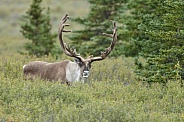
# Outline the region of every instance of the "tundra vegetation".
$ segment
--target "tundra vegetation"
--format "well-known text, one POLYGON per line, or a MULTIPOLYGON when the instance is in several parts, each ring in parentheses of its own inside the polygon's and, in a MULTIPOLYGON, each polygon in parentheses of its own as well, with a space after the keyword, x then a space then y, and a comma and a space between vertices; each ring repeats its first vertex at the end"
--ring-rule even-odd
MULTIPOLYGON (((100 62, 93 62, 90 75, 85 83, 75 83, 68 87, 66 84, 61 84, 58 82, 51 82, 39 79, 32 80, 23 80, 23 65, 29 62, 37 60, 49 62, 54 62, 66 59, 74 60, 62 54, 57 58, 51 55, 39 57, 27 55, 21 55, 16 51, 24 51, 23 46, 27 40, 20 35, 18 22, 20 17, 25 13, 29 5, 28 1, 21 0, 13 1, 1 0, 0 9, 1 20, 0 27, 0 44, 0 117, 0 121, 14 122, 45 121, 64 122, 103 121, 101 122, 110 121, 158 121, 167 122, 169 121, 180 122, 184 121, 184 91, 182 85, 183 81, 181 73, 183 73, 183 54, 182 45, 183 31, 182 19, 183 15, 179 16, 174 16, 171 20, 172 15, 181 15, 177 13, 182 13, 182 0, 172 2, 171 0, 163 0, 164 5, 161 1, 157 4, 158 0, 153 1, 149 0, 138 0, 133 4, 126 7, 137 7, 138 13, 134 12, 131 16, 127 17, 125 22, 123 26, 118 31, 118 37, 120 41, 118 45, 122 44, 127 46, 120 51, 120 46, 114 51, 119 53, 125 53, 120 56, 110 57, 100 62), (158 5, 153 8, 165 16, 159 17, 164 19, 163 21, 158 18, 154 17, 149 14, 140 17, 148 8, 151 12, 152 10, 149 6, 158 5), (178 17, 180 18, 175 28, 177 33, 170 27, 163 28, 167 33, 163 34, 161 30, 157 32, 155 27, 161 27, 161 25, 174 25, 172 22, 178 17), (124 56, 142 54, 134 63, 134 58, 124 56), (157 46, 168 47, 161 50, 157 50, 157 46), (146 4, 147 8, 140 9, 144 7, 137 3, 146 4), (139 49, 139 46, 145 46, 144 50, 139 49), (130 49, 131 46, 133 50, 124 51, 124 49, 130 49), (149 38, 146 43, 140 42, 149 38), (167 75, 169 71, 173 71, 171 75, 167 75), (167 82, 159 82, 166 78, 167 82), (177 47, 171 46, 177 44, 174 42, 178 42, 177 47), (152 83, 148 82, 153 80, 157 82, 152 83), (173 41, 171 37, 177 37, 173 41), (161 56, 163 62, 159 62, 161 56), (165 61, 169 65, 164 66, 165 61), (155 30, 145 33, 152 29, 155 30), (176 36, 172 36, 172 34, 177 34, 176 36), (174 60, 175 56, 179 57, 174 60), (170 65, 171 69, 167 70, 170 65), (165 13, 161 13, 163 9, 165 13), (132 16, 134 14, 140 16, 132 16), (159 39, 163 36, 163 40, 159 39), (165 43, 170 46, 163 45, 165 43), (150 77, 151 75, 151 79, 145 79, 150 77), (168 10, 171 10, 168 15, 168 10), (156 40, 156 45, 153 44, 156 40), (153 48, 156 48, 154 53, 153 48), (150 56, 150 51, 153 57, 150 56), (152 17, 157 19, 150 19, 152 17), (169 61, 167 55, 171 60, 169 61), (167 71, 165 75, 162 74, 167 71), (17 1, 22 3, 21 5, 17 1), (149 74, 150 72, 154 75, 149 74)), ((76 15, 87 15, 89 10, 89 5, 85 0, 75 1, 65 1, 65 5, 59 1, 44 0, 43 5, 49 5, 51 10, 50 14, 53 31, 58 29, 58 25, 62 15, 67 12, 76 15)), ((84 28, 74 23, 71 30, 84 28)), ((124 22, 124 14, 118 22, 124 22)), ((91 4, 97 4, 94 0, 89 0, 91 4)), ((91 24, 86 21, 87 27, 91 24)), ((67 42, 72 42, 65 37, 67 42)), ((102 1, 98 4, 104 4, 102 1)), ((116 0, 108 0, 112 2, 116 0)))
MULTIPOLYGON (((23 121, 21 122, 30 121, 63 121, 67 122, 72 121, 144 121, 184 121, 184 113, 183 109, 184 105, 184 91, 179 82, 168 81, 167 87, 162 87, 159 83, 155 83, 150 86, 137 81, 134 78, 133 67, 134 67, 132 59, 122 58, 114 59, 112 58, 104 60, 100 62, 95 62, 92 67, 90 76, 86 83, 76 83, 69 87, 67 85, 56 82, 42 81, 44 80, 37 79, 33 81, 29 80, 25 81, 22 77, 22 64, 31 60, 45 60, 51 62, 55 61, 52 56, 39 58, 27 56, 28 57, 18 55, 11 57, 1 57, 0 70, 1 70, 0 79, 0 121, 23 121)), ((64 55, 62 58, 66 58, 64 55)))

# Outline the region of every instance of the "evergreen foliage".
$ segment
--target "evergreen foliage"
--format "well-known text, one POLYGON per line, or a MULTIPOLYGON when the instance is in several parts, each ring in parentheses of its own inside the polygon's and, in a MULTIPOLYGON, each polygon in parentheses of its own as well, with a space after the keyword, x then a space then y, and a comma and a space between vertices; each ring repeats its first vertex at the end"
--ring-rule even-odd
MULTIPOLYGON (((100 55, 103 50, 108 47, 111 41, 111 39, 106 37, 102 35, 103 32, 112 33, 111 29, 110 31, 111 24, 110 20, 114 20, 118 22, 120 14, 124 8, 125 4, 128 1, 126 0, 106 0, 100 1, 92 0, 88 0, 91 5, 91 8, 89 13, 86 17, 82 18, 78 18, 72 19, 76 22, 84 26, 84 29, 82 30, 74 31, 75 34, 73 36, 69 36, 72 41, 72 46, 74 46, 81 55, 86 55, 90 53, 95 55, 96 56, 100 55)), ((111 55, 116 56, 120 56, 118 55, 122 54, 122 48, 121 41, 118 37, 118 41, 111 55)))
POLYGON ((178 80, 178 78, 183 79, 184 77, 184 69, 183 71, 184 65, 184 27, 184 4, 182 0, 172 1, 174 0, 157 0, 153 1, 149 0, 137 0, 136 2, 134 1, 132 5, 135 9, 133 17, 136 18, 137 26, 136 30, 138 31, 138 38, 134 38, 136 42, 140 48, 140 54, 147 60, 145 65, 140 65, 141 64, 137 59, 136 64, 139 64, 139 68, 135 71, 142 79, 151 82, 161 82, 166 83, 170 80, 178 80))
POLYGON ((23 16, 23 20, 20 26, 21 26, 21 32, 25 38, 31 40, 31 43, 26 43, 25 48, 28 52, 29 54, 38 56, 49 55, 49 53, 55 54, 58 52, 54 43, 55 43, 56 40, 55 39, 57 35, 58 34, 52 34, 51 31, 52 28, 50 22, 50 9, 48 8, 46 12, 47 13, 43 13, 44 8, 41 7, 41 4, 42 0, 33 0, 28 11, 27 11, 25 16, 23 16))

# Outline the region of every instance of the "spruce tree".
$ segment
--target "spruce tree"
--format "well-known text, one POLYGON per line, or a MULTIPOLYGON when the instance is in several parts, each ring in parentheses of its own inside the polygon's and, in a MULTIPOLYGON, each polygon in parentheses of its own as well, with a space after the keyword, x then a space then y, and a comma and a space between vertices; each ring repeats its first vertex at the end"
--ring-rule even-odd
POLYGON ((49 53, 54 53, 52 52, 56 50, 54 44, 56 40, 55 39, 57 35, 58 34, 52 34, 51 31, 52 28, 50 22, 50 9, 48 8, 46 12, 47 13, 43 13, 44 8, 41 7, 41 4, 42 0, 33 0, 28 11, 27 10, 26 15, 23 16, 23 20, 20 26, 21 26, 21 30, 20 30, 24 37, 32 41, 30 42, 32 43, 26 43, 25 48, 28 52, 29 54, 38 56, 49 55, 49 53))
POLYGON ((157 0, 153 1, 149 0, 144 1, 144 4, 138 4, 142 0, 137 0, 136 7, 142 6, 142 9, 136 9, 137 15, 134 16, 139 18, 140 22, 137 26, 141 39, 138 39, 136 43, 138 43, 141 47, 140 53, 146 60, 146 64, 141 66, 139 61, 135 63, 140 65, 139 66, 136 71, 136 72, 140 78, 149 82, 158 82, 167 83, 168 80, 175 80, 179 78, 181 79, 184 78, 184 69, 183 71, 184 65, 184 28, 184 5, 182 0, 172 1, 174 0, 157 0), (145 8, 146 11, 142 10, 145 8))
MULTIPOLYGON (((82 18, 78 18, 72 19, 76 22, 84 26, 84 29, 82 30, 78 30, 73 32, 76 33, 72 36, 70 36, 70 38, 72 41, 72 46, 78 50, 76 51, 83 55, 92 54, 96 56, 100 55, 103 50, 107 47, 108 47, 111 41, 112 40, 102 35, 103 32, 112 33, 110 29, 111 25, 110 19, 118 22, 119 20, 120 15, 124 6, 127 1, 125 0, 99 0, 101 1, 93 0, 88 0, 91 5, 91 7, 89 13, 86 17, 82 18)), ((118 38, 118 41, 115 47, 115 48, 111 54, 111 55, 116 56, 120 56, 118 55, 122 54, 122 50, 121 52, 122 47, 120 38, 118 38)), ((119 27, 118 29, 118 34, 119 32, 119 27)))

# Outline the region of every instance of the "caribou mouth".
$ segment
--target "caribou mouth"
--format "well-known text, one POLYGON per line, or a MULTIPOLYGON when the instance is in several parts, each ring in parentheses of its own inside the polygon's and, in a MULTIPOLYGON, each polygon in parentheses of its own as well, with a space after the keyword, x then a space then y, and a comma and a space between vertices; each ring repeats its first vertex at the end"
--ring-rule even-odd
POLYGON ((83 77, 86 78, 89 76, 90 72, 88 71, 83 71, 83 77))

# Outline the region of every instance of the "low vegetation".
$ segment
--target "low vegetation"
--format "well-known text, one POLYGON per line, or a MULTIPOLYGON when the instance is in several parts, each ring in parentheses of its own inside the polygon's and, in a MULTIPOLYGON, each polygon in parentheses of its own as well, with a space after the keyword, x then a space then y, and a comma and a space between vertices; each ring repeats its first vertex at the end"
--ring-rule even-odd
MULTIPOLYGON (((62 121, 66 122, 77 121, 117 121, 160 121, 164 122, 173 121, 184 121, 184 91, 179 82, 168 82, 167 87, 163 87, 159 84, 154 83, 150 86, 136 80, 132 71, 133 67, 132 59, 126 59, 122 58, 114 59, 107 59, 103 61, 94 63, 91 72, 90 77, 85 84, 75 83, 68 87, 66 84, 61 84, 58 82, 49 82, 38 79, 35 81, 25 81, 22 76, 22 65, 33 60, 42 60, 52 62, 56 60, 51 57, 52 56, 39 58, 27 56, 16 55, 14 56, 4 58, 0 58, 0 68, 1 72, 0 77, 0 121, 4 122, 5 121, 21 122, 30 121, 51 121, 58 122, 62 121)), ((64 55, 61 60, 66 58, 64 55)))

